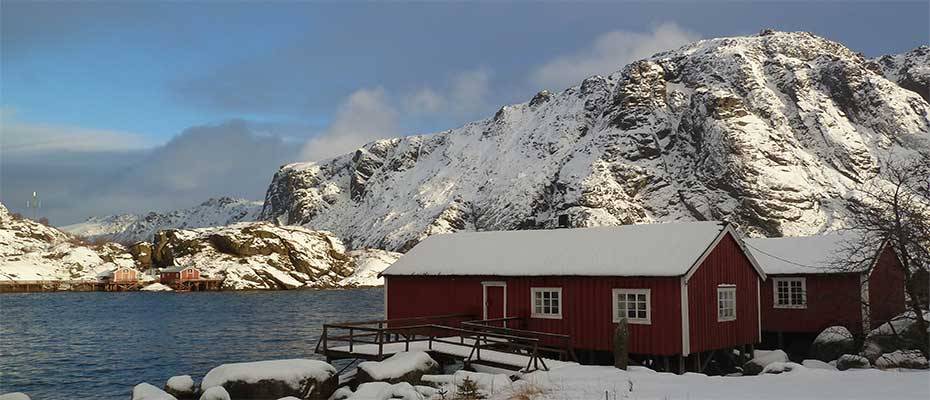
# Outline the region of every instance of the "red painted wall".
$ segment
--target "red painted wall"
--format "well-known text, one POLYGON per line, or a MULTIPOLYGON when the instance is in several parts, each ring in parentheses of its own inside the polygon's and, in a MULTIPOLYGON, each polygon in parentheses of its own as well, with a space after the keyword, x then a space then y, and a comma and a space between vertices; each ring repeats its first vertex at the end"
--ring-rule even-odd
POLYGON ((388 319, 459 313, 470 313, 480 318, 483 312, 482 281, 502 281, 507 283, 507 316, 528 317, 524 329, 572 335, 574 348, 608 351, 612 350, 612 337, 615 325, 612 321, 613 306, 612 288, 651 288, 652 324, 648 325, 630 324, 631 353, 661 355, 673 355, 681 352, 680 278, 634 277, 438 277, 420 276, 387 276, 388 319), (530 318, 531 292, 532 287, 562 287, 562 319, 530 318))
POLYGON ((688 282, 688 291, 691 353, 726 348, 759 342, 758 284, 760 278, 736 241, 728 234, 706 258, 688 282), (736 320, 718 322, 717 289, 720 284, 736 284, 736 320))
POLYGON ((762 316, 763 330, 774 332, 799 332, 818 333, 829 326, 842 325, 853 331, 861 331, 862 324, 861 313, 860 274, 812 274, 790 275, 771 275, 763 285, 762 298, 762 316), (807 309, 788 309, 774 308, 773 279, 777 277, 806 277, 807 309))
POLYGON ((892 318, 903 313, 905 309, 904 278, 903 268, 892 247, 886 247, 880 256, 868 279, 871 328, 874 328, 886 322, 892 318))

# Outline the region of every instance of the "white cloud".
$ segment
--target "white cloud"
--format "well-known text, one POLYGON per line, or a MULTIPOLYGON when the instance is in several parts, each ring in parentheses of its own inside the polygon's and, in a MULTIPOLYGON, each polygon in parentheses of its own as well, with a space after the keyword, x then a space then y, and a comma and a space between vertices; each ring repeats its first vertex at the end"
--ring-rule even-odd
POLYGON ((484 111, 488 104, 488 97, 490 90, 491 71, 486 68, 476 68, 476 69, 457 72, 451 76, 447 84, 441 89, 426 87, 404 97, 403 105, 405 111, 415 114, 434 114, 439 113, 457 116, 472 116, 474 113, 484 111))
POLYGON ((614 31, 603 34, 596 38, 591 47, 577 54, 558 57, 532 72, 530 76, 531 82, 545 88, 560 89, 577 84, 589 76, 611 74, 631 62, 648 57, 658 52, 676 48, 699 39, 699 35, 681 28, 673 23, 663 23, 647 33, 622 31, 614 31))
POLYGON ((0 151, 7 156, 13 156, 67 151, 72 152, 98 152, 138 150, 151 147, 154 143, 143 135, 125 132, 104 130, 90 129, 68 126, 22 122, 18 121, 13 110, 6 108, 0 111, 0 151))
POLYGON ((362 89, 352 93, 340 107, 332 124, 319 135, 311 139, 303 146, 302 155, 303 159, 316 161, 340 155, 354 150, 364 144, 377 139, 394 136, 398 134, 397 119, 397 112, 388 102, 386 94, 382 88, 362 89))

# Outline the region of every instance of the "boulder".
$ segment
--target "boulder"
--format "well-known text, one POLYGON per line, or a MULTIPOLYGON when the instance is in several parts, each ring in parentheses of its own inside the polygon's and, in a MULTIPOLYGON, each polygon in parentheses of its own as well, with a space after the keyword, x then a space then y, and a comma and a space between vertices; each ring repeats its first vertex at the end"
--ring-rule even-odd
MULTIPOLYGON (((876 362, 878 358, 887 353, 893 353, 896 351, 913 350, 918 349, 921 345, 925 345, 924 340, 925 336, 917 329, 916 316, 913 312, 906 312, 881 325, 869 332, 863 345, 863 349, 860 354, 868 358, 870 362, 876 362)), ((926 320, 930 319, 930 312, 925 312, 923 318, 926 320)))
POLYGON ((288 359, 226 364, 221 365, 209 371, 201 383, 201 389, 205 391, 211 387, 222 386, 234 399, 275 399, 283 397, 292 396, 302 399, 326 400, 334 393, 338 386, 338 377, 333 366, 322 361, 305 359, 288 359))
POLYGON ((396 399, 409 400, 433 399, 437 392, 437 389, 423 386, 414 386, 405 382, 401 382, 396 384, 392 384, 385 382, 370 382, 361 384, 354 393, 347 387, 339 389, 330 400, 391 400, 396 399))
POLYGON ((836 369, 842 371, 855 368, 856 369, 861 369, 870 368, 871 365, 868 359, 860 355, 844 354, 837 359, 836 369))
POLYGON ((884 354, 876 360, 875 365, 877 368, 886 369, 896 368, 915 369, 928 369, 928 361, 920 351, 912 350, 899 350, 894 352, 884 354))
POLYGON ((183 375, 179 376, 174 376, 168 379, 165 385, 165 392, 166 392, 180 399, 193 399, 196 394, 196 389, 194 381, 190 375, 183 375))
POLYGON ((773 350, 771 351, 759 350, 754 351, 754 358, 747 362, 743 366, 743 375, 757 375, 763 371, 767 365, 778 362, 784 363, 789 361, 787 355, 783 350, 773 350))
POLYGON ((229 393, 221 386, 214 386, 204 391, 199 400, 231 400, 229 393))
POLYGON ((177 400, 177 398, 153 385, 144 382, 134 386, 132 394, 132 400, 177 400))
POLYGON ((30 400, 30 397, 24 393, 20 392, 15 392, 13 393, 9 393, 0 395, 0 400, 30 400))
POLYGON ((803 366, 809 369, 816 369, 833 370, 833 371, 837 370, 835 366, 823 361, 817 360, 809 359, 802 362, 802 366, 803 366))
POLYGON ((414 384, 422 384, 421 377, 426 374, 437 374, 441 372, 439 364, 424 352, 400 352, 383 361, 367 361, 359 364, 356 379, 358 383, 377 382, 385 382, 393 384, 403 382, 414 384))
POLYGON ((763 374, 779 374, 793 371, 803 369, 805 369, 805 367, 799 364, 791 362, 773 362, 763 368, 761 372, 763 374))
POLYGON ((842 354, 851 354, 856 352, 856 345, 852 333, 846 328, 842 326, 832 326, 823 330, 814 340, 811 346, 810 353, 811 357, 820 361, 827 362, 838 359, 842 354))

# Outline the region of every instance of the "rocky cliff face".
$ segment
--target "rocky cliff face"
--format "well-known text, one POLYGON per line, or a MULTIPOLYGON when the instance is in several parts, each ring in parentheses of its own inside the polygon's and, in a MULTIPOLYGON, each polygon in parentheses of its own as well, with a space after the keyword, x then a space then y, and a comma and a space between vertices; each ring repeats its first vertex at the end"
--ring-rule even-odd
POLYGON ((0 280, 95 280, 100 273, 114 269, 119 266, 133 267, 136 262, 123 246, 111 243, 104 245, 90 245, 69 234, 27 219, 14 216, 0 203, 0 280))
POLYGON ((757 36, 705 40, 631 64, 607 77, 595 76, 558 94, 542 91, 528 102, 501 108, 494 117, 437 134, 382 140, 327 161, 286 165, 275 174, 266 196, 262 219, 332 231, 354 248, 373 247, 404 251, 430 234, 467 230, 504 230, 554 227, 560 214, 569 216, 571 226, 609 225, 661 221, 727 219, 738 223, 751 234, 782 235, 813 234, 842 224, 858 186, 879 178, 880 160, 891 157, 930 157, 929 110, 927 100, 883 77, 869 61, 840 44, 809 34, 765 31, 757 36))
POLYGON ((141 241, 151 241, 156 232, 166 229, 188 229, 215 226, 222 226, 242 222, 258 220, 262 206, 262 202, 223 197, 211 199, 194 207, 162 213, 153 212, 143 215, 119 215, 89 218, 86 222, 60 227, 65 231, 92 240, 102 239, 129 244, 141 241))
POLYGON ((363 250, 348 252, 340 239, 327 232, 315 231, 300 227, 279 227, 265 222, 232 224, 228 226, 185 230, 164 230, 157 233, 151 248, 152 266, 191 265, 198 267, 203 273, 216 278, 224 278, 223 287, 229 289, 291 289, 301 287, 343 287, 381 285, 381 281, 375 276, 396 260, 399 254, 376 250, 363 250))
POLYGON ((930 46, 925 45, 903 54, 882 56, 876 59, 872 60, 873 69, 880 72, 888 79, 897 83, 902 87, 917 93, 926 100, 930 102, 930 46))

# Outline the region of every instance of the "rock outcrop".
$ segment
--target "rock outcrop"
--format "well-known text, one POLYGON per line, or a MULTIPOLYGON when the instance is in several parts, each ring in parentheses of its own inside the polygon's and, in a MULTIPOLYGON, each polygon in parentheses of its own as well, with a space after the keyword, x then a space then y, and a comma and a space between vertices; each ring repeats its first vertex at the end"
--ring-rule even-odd
POLYGON ((894 55, 886 55, 873 60, 874 65, 877 70, 881 71, 886 78, 897 83, 902 87, 917 93, 926 100, 930 102, 930 46, 924 45, 906 53, 894 55))
MULTIPOLYGON (((466 230, 499 230, 553 228, 562 221, 573 227, 669 221, 725 219, 736 223, 751 235, 785 236, 814 234, 840 227, 858 200, 855 190, 865 183, 881 181, 881 159, 930 157, 930 104, 868 59, 842 45, 808 33, 766 31, 757 36, 705 40, 634 63, 607 77, 594 76, 558 94, 542 92, 526 103, 502 107, 493 117, 435 134, 379 140, 350 153, 325 161, 285 165, 275 174, 266 195, 261 219, 331 231, 344 239, 350 248, 381 248, 403 252, 428 235, 466 230)), ((922 72, 926 63, 904 69, 922 72)))
POLYGON ((396 260, 399 254, 376 250, 361 250, 349 253, 339 238, 328 232, 311 230, 293 226, 278 226, 265 222, 233 224, 229 226, 183 230, 165 230, 157 232, 152 248, 152 260, 156 267, 175 265, 195 265, 207 276, 224 279, 223 287, 229 289, 290 289, 302 287, 335 287, 380 285, 376 275, 396 260), (356 259, 363 263, 360 269, 356 259))

